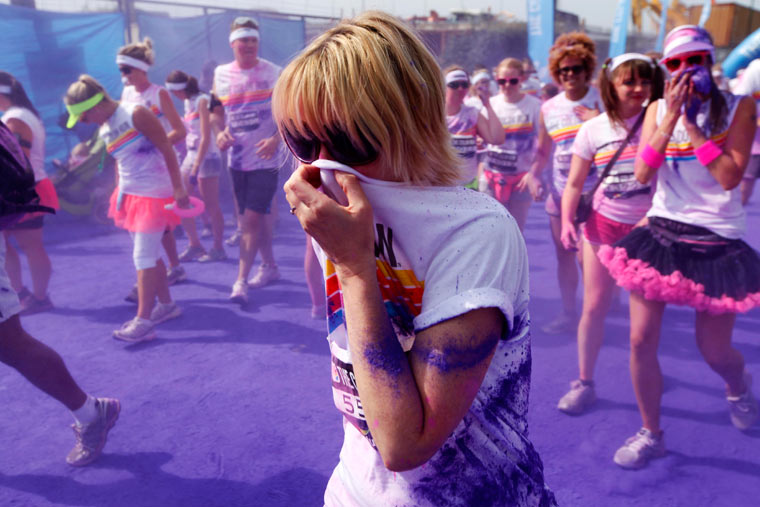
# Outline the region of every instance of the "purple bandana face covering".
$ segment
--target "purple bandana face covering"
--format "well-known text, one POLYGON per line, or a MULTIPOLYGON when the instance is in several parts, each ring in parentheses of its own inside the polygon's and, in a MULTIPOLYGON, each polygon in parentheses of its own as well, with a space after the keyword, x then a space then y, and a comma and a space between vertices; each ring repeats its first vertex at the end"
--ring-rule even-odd
MULTIPOLYGON (((696 94, 707 95, 711 92, 713 84, 709 70, 705 67, 699 66, 684 69, 682 72, 674 76, 673 79, 677 79, 682 73, 687 73, 691 74, 684 79, 690 79, 694 86, 694 90, 696 94)), ((682 113, 686 115, 694 123, 702 103, 701 97, 694 95, 689 97, 682 107, 682 113)))

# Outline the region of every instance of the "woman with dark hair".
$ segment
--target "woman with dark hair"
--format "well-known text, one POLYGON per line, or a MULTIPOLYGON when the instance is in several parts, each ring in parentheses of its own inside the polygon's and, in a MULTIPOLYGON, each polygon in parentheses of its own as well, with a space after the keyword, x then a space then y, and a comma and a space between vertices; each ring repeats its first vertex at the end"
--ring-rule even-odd
MULTIPOLYGON (((53 306, 48 294, 48 287, 52 271, 51 261, 44 246, 43 235, 44 213, 31 213, 4 232, 7 249, 6 268, 14 290, 18 293, 22 308, 22 314, 26 315, 48 310, 53 306), (20 259, 17 251, 10 242, 11 238, 15 239, 19 247, 27 257, 32 283, 31 291, 23 285, 20 259)), ((45 150, 45 132, 43 123, 20 82, 9 73, 0 71, 0 111, 4 111, 2 120, 17 138, 34 171, 37 191, 42 205, 58 209, 58 199, 55 189, 44 168, 45 150)))
POLYGON ((186 139, 187 153, 181 165, 185 186, 189 191, 197 186, 204 203, 206 212, 210 217, 213 240, 213 246, 207 253, 200 242, 194 217, 183 219, 183 225, 188 235, 189 245, 185 256, 187 260, 196 259, 200 262, 220 261, 227 258, 222 244, 224 223, 219 201, 219 178, 222 168, 220 153, 212 137, 209 106, 210 100, 209 95, 200 91, 197 80, 181 71, 175 70, 168 75, 165 86, 177 99, 184 101, 184 119, 188 133, 186 139))
POLYGON ((736 313, 745 312, 760 304, 760 257, 741 239, 745 230, 745 216, 739 185, 748 162, 756 124, 755 104, 751 98, 720 91, 712 80, 710 69, 714 59, 714 48, 709 33, 701 27, 686 25, 675 28, 665 38, 663 63, 671 75, 663 99, 651 103, 647 109, 635 164, 635 176, 640 183, 647 184, 658 177, 647 226, 637 228, 613 245, 600 248, 599 257, 617 283, 630 291, 631 341, 630 368, 634 390, 643 424, 641 429, 615 453, 614 461, 623 468, 642 468, 651 459, 663 456, 665 452, 660 416, 663 379, 657 355, 663 314, 667 304, 690 305, 696 312, 695 331, 697 345, 706 362, 725 382, 730 418, 734 426, 745 431, 758 421, 758 404, 751 391, 751 376, 746 370, 743 356, 731 343, 736 313))
POLYGON ((631 231, 635 225, 643 220, 650 207, 654 185, 650 182, 642 184, 635 179, 634 168, 645 104, 658 100, 661 96, 663 73, 657 64, 648 56, 636 53, 627 53, 605 61, 599 77, 600 91, 606 112, 584 123, 579 130, 573 144, 570 171, 562 198, 562 221, 561 240, 566 249, 571 250, 579 244, 575 220, 576 212, 587 176, 591 172, 601 174, 619 151, 619 155, 594 194, 592 212, 583 226, 583 305, 577 333, 578 349, 579 377, 571 383, 571 390, 559 400, 558 408, 566 413, 579 414, 585 411, 596 399, 593 377, 596 361, 603 341, 605 319, 613 299, 615 283, 597 257, 600 246, 613 244, 631 231))

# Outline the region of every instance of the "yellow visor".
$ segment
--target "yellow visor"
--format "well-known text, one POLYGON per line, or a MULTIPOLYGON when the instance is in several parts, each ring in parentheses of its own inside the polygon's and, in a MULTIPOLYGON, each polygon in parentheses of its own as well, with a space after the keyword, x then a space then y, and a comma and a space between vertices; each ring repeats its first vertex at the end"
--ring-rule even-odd
POLYGON ((66 108, 69 113, 69 117, 66 126, 71 129, 78 121, 83 113, 100 103, 104 97, 103 93, 97 93, 96 95, 82 102, 71 105, 66 104, 66 108))

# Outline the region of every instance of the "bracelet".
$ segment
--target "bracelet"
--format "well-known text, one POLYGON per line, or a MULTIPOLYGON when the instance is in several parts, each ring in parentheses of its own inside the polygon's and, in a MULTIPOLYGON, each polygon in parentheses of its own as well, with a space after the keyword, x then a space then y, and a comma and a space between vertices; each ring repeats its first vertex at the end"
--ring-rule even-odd
POLYGON ((672 136, 672 133, 668 134, 664 133, 658 129, 657 128, 656 133, 669 140, 672 136))
POLYGON ((659 169, 663 162, 665 158, 664 154, 657 151, 648 143, 641 152, 639 156, 650 168, 655 169, 659 169))
POLYGON ((712 140, 708 140, 698 148, 697 147, 694 151, 697 159, 702 165, 706 167, 723 153, 722 149, 715 144, 712 140))

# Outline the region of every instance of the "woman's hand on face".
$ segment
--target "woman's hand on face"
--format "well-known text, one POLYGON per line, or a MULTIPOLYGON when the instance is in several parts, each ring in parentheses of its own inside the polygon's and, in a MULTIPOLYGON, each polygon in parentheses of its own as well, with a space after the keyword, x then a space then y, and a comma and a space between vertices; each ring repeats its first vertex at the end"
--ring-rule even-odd
POLYGON ((574 224, 564 221, 562 222, 560 239, 563 246, 566 250, 573 251, 577 251, 578 237, 576 228, 574 224))
POLYGON ((348 199, 348 206, 342 206, 317 189, 321 183, 318 167, 310 165, 301 165, 292 175, 284 186, 286 197, 305 232, 314 238, 328 257, 335 265, 339 278, 370 273, 374 276, 375 270, 373 217, 372 208, 363 191, 356 176, 338 171, 334 172, 336 179, 348 199))
POLYGON ((682 72, 675 77, 665 82, 664 96, 666 101, 668 113, 677 117, 681 116, 683 106, 687 99, 691 88, 691 80, 687 77, 691 74, 688 72, 682 72))

